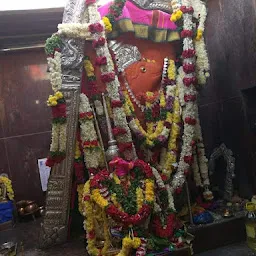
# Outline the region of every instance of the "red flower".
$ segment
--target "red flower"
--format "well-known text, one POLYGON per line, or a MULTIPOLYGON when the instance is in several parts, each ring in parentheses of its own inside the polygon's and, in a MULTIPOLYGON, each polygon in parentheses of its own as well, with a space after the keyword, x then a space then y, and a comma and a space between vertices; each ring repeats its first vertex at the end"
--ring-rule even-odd
POLYGON ((197 85, 197 78, 196 77, 188 78, 184 77, 186 78, 183 78, 183 81, 184 85, 188 87, 193 84, 193 85, 197 85))
POLYGON ((196 119, 195 118, 187 117, 185 119, 185 123, 189 124, 190 125, 195 125, 196 123, 196 119))
POLYGON ((54 48, 54 51, 61 52, 61 49, 59 48, 54 48))
POLYGON ((101 79, 103 83, 107 83, 111 82, 115 80, 115 73, 113 72, 109 72, 111 73, 101 74, 101 79))
POLYGON ((92 33, 99 33, 103 31, 103 26, 99 23, 96 23, 89 25, 89 31, 92 33))
POLYGON ((122 107, 123 103, 122 105, 122 101, 118 100, 112 100, 111 103, 111 107, 114 108, 118 108, 122 107))
POLYGON ((164 182, 168 180, 168 177, 166 175, 162 174, 161 177, 164 182))
POLYGON ((93 117, 93 113, 91 112, 86 112, 82 113, 79 113, 79 118, 82 119, 91 119, 93 117))
POLYGON ((191 165, 193 162, 193 156, 191 155, 189 156, 184 156, 184 160, 187 164, 191 165))
POLYGON ((127 131, 123 128, 121 127, 117 127, 112 130, 114 135, 114 136, 123 135, 127 133, 127 131))
POLYGON ((46 161, 46 166, 51 167, 53 167, 55 163, 56 162, 52 159, 54 158, 48 157, 46 161))
POLYGON ((91 239, 95 238, 95 231, 93 230, 89 232, 88 233, 88 238, 91 239))
POLYGON ((106 41, 104 37, 101 37, 97 40, 93 40, 92 44, 93 48, 97 48, 101 46, 104 46, 106 41))
POLYGON ((184 30, 182 31, 181 32, 181 37, 183 38, 188 37, 192 37, 193 35, 193 31, 191 30, 184 30))
POLYGON ((152 109, 152 117, 155 118, 159 117, 160 115, 160 105, 156 104, 158 105, 154 105, 156 106, 152 109))
POLYGON ((189 6, 191 7, 181 6, 180 9, 183 13, 188 13, 192 14, 194 11, 193 7, 189 6))
POLYGON ((186 63, 187 64, 183 64, 183 68, 184 72, 188 74, 191 73, 195 72, 195 65, 194 64, 190 64, 186 63))
POLYGON ((164 124, 165 127, 169 129, 171 128, 171 123, 167 121, 165 121, 164 124))
POLYGON ((176 194, 181 194, 182 190, 183 190, 182 187, 179 187, 175 190, 176 194))
POLYGON ((90 196, 88 195, 86 196, 84 196, 84 201, 89 201, 90 200, 90 196))
POLYGON ((195 56, 196 51, 193 49, 187 49, 189 50, 184 50, 182 53, 182 57, 185 58, 191 58, 195 56))
POLYGON ((97 1, 95 0, 86 0, 86 4, 88 5, 93 4, 97 1))
POLYGON ((166 217, 166 223, 165 227, 162 227, 162 224, 159 216, 155 216, 153 222, 153 227, 155 231, 155 234, 159 237, 164 238, 168 238, 173 237, 174 229, 176 224, 175 223, 175 215, 172 213, 166 217))
POLYGON ((53 118, 67 117, 66 116, 66 105, 64 102, 63 104, 59 104, 56 106, 52 107, 52 114, 53 118))
POLYGON ((98 145, 98 141, 96 140, 92 141, 85 141, 83 145, 85 146, 83 147, 97 147, 98 145))
POLYGON ((192 140, 191 145, 193 148, 196 144, 196 141, 192 140))
POLYGON ((196 95, 189 94, 185 94, 184 97, 185 102, 187 102, 192 101, 192 102, 196 100, 197 96, 196 98, 196 95))
POLYGON ((129 143, 119 143, 118 146, 120 152, 122 153, 127 150, 131 150, 132 148, 132 142, 127 142, 129 143))
POLYGON ((96 57, 95 65, 99 66, 102 65, 106 65, 107 64, 107 60, 105 56, 99 56, 101 57, 96 57))

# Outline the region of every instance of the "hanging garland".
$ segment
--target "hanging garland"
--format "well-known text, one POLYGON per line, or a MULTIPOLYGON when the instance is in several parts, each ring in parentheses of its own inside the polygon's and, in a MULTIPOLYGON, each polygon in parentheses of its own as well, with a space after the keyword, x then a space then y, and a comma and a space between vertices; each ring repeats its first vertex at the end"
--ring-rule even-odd
POLYGON ((50 148, 50 154, 47 159, 46 164, 46 165, 50 167, 54 166, 54 164, 59 163, 65 158, 66 154, 66 134, 67 124, 66 107, 66 103, 63 94, 59 91, 57 91, 54 95, 50 95, 47 102, 47 105, 51 107, 52 111, 52 140, 50 148))
MULTIPOLYGON (((191 166, 193 162, 192 146, 194 142, 195 136, 195 128, 196 120, 195 116, 196 108, 196 99, 197 93, 195 87, 197 84, 197 79, 195 75, 195 53, 193 41, 193 23, 192 19, 193 15, 193 9, 190 4, 190 1, 186 0, 182 1, 183 19, 183 29, 181 32, 181 36, 183 39, 183 54, 182 52, 183 60, 183 71, 185 74, 182 85, 184 92, 184 98, 185 104, 183 108, 183 112, 184 132, 182 137, 183 143, 179 162, 177 171, 173 178, 171 186, 172 191, 175 191, 176 189, 180 189, 185 181, 185 175, 190 172, 191 166)), ((182 75, 181 70, 179 70, 179 75, 182 75)))
POLYGON ((0 176, 0 184, 3 183, 6 188, 8 199, 12 201, 14 200, 14 193, 12 185, 12 181, 7 177, 3 176, 0 176))
POLYGON ((65 158, 66 154, 66 132, 67 126, 66 107, 66 103, 63 94, 59 91, 62 85, 61 70, 61 52, 60 54, 62 43, 60 37, 55 34, 50 38, 46 42, 45 51, 48 55, 47 62, 48 60, 49 73, 50 81, 52 86, 52 90, 56 93, 54 95, 50 95, 46 104, 51 107, 52 111, 52 140, 50 148, 50 154, 47 159, 46 165, 52 168, 54 164, 59 163, 65 158))
POLYGON ((90 106, 89 101, 86 95, 81 93, 80 97, 79 118, 81 134, 82 145, 83 147, 85 164, 87 168, 91 174, 95 173, 100 166, 104 166, 103 153, 99 143, 96 131, 94 126, 94 122, 92 110, 90 106))
POLYGON ((94 210, 95 209, 95 205, 91 198, 90 185, 90 181, 87 181, 84 187, 83 196, 83 214, 85 217, 84 224, 84 228, 86 232, 87 246, 87 250, 89 254, 95 256, 106 255, 107 250, 110 246, 110 240, 108 232, 109 227, 108 229, 107 219, 105 214, 102 210, 101 213, 97 215, 97 219, 101 222, 103 223, 104 239, 104 246, 101 250, 96 247, 96 235, 95 218, 96 218, 94 210))
POLYGON ((119 90, 120 84, 118 79, 115 73, 115 70, 111 55, 108 48, 106 38, 105 29, 100 20, 100 15, 95 4, 90 4, 88 8, 91 26, 90 24, 89 29, 93 38, 92 44, 94 49, 95 49, 97 58, 103 58, 107 61, 100 64, 101 76, 101 80, 106 86, 107 91, 109 97, 111 101, 111 105, 113 112, 114 129, 121 132, 115 135, 118 143, 119 151, 124 157, 127 160, 131 160, 136 158, 136 152, 133 143, 131 134, 129 129, 124 111, 122 102, 120 99, 119 90))
MULTIPOLYGON (((137 201, 136 199, 132 200, 134 202, 129 203, 127 199, 122 199, 120 203, 123 209, 123 210, 118 209, 113 202, 109 201, 111 200, 110 194, 115 193, 117 197, 118 195, 114 192, 119 191, 120 193, 120 184, 116 183, 108 171, 104 170, 97 174, 92 178, 90 182, 92 190, 92 198, 99 207, 103 209, 106 209, 106 213, 118 222, 122 223, 126 226, 133 225, 138 225, 148 217, 151 211, 151 206, 154 201, 154 183, 152 179, 154 177, 150 166, 141 160, 137 160, 132 163, 132 169, 129 170, 129 176, 133 183, 139 186, 144 176, 144 181, 145 185, 144 192, 145 196, 143 204, 137 212, 138 207, 131 206, 135 201, 135 205, 137 201), (117 188, 113 188, 114 185, 117 188)), ((116 167, 115 174, 121 176, 123 171, 124 160, 120 159, 116 160, 115 158, 115 166, 121 165, 121 169, 116 167)), ((130 190, 133 190, 133 184, 130 190)), ((137 195, 133 192, 133 196, 137 195)))

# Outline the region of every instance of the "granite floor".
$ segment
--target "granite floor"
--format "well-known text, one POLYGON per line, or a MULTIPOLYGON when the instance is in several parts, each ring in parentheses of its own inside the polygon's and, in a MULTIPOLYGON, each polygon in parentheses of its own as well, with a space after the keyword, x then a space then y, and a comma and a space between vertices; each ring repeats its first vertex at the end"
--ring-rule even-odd
MULTIPOLYGON (((37 219, 36 221, 31 221, 17 224, 14 229, 4 231, 0 231, 0 244, 9 241, 13 241, 18 243, 18 255, 23 256, 48 256, 52 255, 57 256, 67 256, 65 255, 74 256, 81 256, 86 254, 84 247, 83 238, 81 237, 71 241, 71 242, 46 250, 41 250, 37 249, 37 244, 38 236, 40 228, 41 219, 37 219)), ((195 255, 199 256, 256 256, 256 253, 255 253, 247 247, 245 243, 237 244, 215 249, 215 250, 210 251, 195 255)))

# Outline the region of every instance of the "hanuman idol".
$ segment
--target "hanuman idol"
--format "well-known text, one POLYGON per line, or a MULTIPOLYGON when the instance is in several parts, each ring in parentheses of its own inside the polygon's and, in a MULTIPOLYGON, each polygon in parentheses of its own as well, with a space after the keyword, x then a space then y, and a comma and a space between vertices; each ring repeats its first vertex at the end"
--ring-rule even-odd
POLYGON ((62 90, 64 80, 79 81, 80 98, 78 114, 78 125, 75 137, 74 170, 78 182, 79 202, 79 209, 84 218, 84 226, 86 233, 88 255, 111 255, 126 256, 134 253, 138 256, 144 256, 148 251, 171 250, 184 246, 185 229, 178 219, 175 204, 175 195, 181 193, 188 176, 198 187, 202 187, 203 195, 206 200, 212 200, 212 194, 209 187, 208 170, 198 112, 197 98, 199 89, 204 85, 209 74, 209 64, 204 41, 204 28, 206 17, 206 6, 201 0, 173 0, 167 1, 115 0, 101 6, 94 0, 82 1, 71 1, 65 10, 66 18, 78 5, 80 11, 76 18, 64 20, 58 27, 58 32, 48 39, 46 46, 51 82, 54 94, 49 97, 48 105, 52 107, 53 119, 53 127, 52 142, 47 163, 50 167, 58 165, 68 157, 67 146, 67 104, 62 90), (78 72, 76 76, 67 71, 77 68, 78 72), (71 55, 74 50, 79 54, 71 55))

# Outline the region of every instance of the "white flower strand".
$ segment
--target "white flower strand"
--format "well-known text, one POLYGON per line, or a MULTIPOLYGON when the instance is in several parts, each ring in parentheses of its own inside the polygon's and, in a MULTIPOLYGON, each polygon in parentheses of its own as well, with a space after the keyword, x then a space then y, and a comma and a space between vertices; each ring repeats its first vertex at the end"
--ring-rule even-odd
POLYGON ((89 39, 91 34, 90 35, 89 26, 90 24, 72 23, 64 23, 58 25, 58 34, 61 36, 70 38, 85 39, 89 39))
MULTIPOLYGON (((80 119, 81 138, 82 142, 83 143, 89 141, 94 141, 98 140, 97 134, 95 128, 93 119, 89 120, 84 120, 80 119)), ((84 148, 84 152, 85 162, 87 168, 97 168, 101 165, 102 159, 102 153, 101 149, 97 148, 93 149, 88 149, 84 148)), ((85 94, 81 94, 80 97, 80 101, 79 112, 82 113, 92 112, 92 110, 90 106, 88 98, 85 94)))
POLYGON ((62 84, 61 67, 61 53, 55 50, 54 57, 55 58, 49 57, 47 59, 49 70, 49 76, 52 88, 53 91, 56 92, 61 89, 62 84))
MULTIPOLYGON (((199 84, 202 85, 206 84, 206 81, 209 76, 209 70, 210 68, 208 56, 205 43, 204 37, 202 36, 199 40, 195 40, 195 47, 197 59, 196 62, 196 70, 198 81, 199 84)), ((205 29, 205 23, 207 15, 207 11, 206 6, 201 0, 193 0, 192 2, 192 6, 194 10, 194 17, 198 19, 199 19, 199 24, 197 29, 203 34, 205 29)))
POLYGON ((198 165, 197 153, 196 148, 193 148, 193 154, 194 160, 192 166, 193 173, 194 179, 196 186, 203 187, 203 186, 200 173, 198 165))
POLYGON ((203 141, 202 134, 199 117, 198 109, 197 107, 196 115, 196 119, 197 119, 195 131, 196 135, 197 142, 198 160, 199 163, 198 163, 201 175, 202 180, 202 184, 205 186, 209 186, 210 184, 209 177, 208 164, 208 160, 205 155, 205 149, 203 141))
POLYGON ((59 141, 58 137, 59 137, 60 124, 57 124, 53 123, 52 126, 52 138, 50 148, 50 152, 57 152, 59 147, 59 141))
POLYGON ((206 84, 207 80, 207 78, 211 75, 209 74, 210 66, 208 56, 205 43, 204 37, 203 36, 200 40, 196 40, 195 43, 196 57, 197 55, 196 66, 196 70, 198 82, 201 86, 202 85, 206 84))
MULTIPOLYGON (((194 118, 195 116, 196 103, 192 101, 184 103, 183 109, 182 116, 184 123, 184 132, 182 137, 183 143, 181 151, 180 158, 177 171, 175 174, 171 183, 171 192, 174 192, 176 188, 182 187, 186 179, 184 171, 190 169, 190 165, 184 161, 184 156, 192 156, 192 146, 191 144, 194 138, 195 134, 195 126, 185 123, 185 118, 188 117, 194 118)), ((185 30, 192 30, 193 26, 192 15, 188 13, 184 13, 183 16, 184 21, 183 28, 185 30)), ((184 85, 184 84, 179 76, 178 81, 179 85, 183 87, 182 93, 186 94, 191 95, 196 95, 196 88, 192 85, 188 87, 184 85)), ((183 51, 190 49, 194 49, 193 42, 192 38, 185 38, 183 41, 183 51)), ((189 0, 183 0, 182 5, 188 7, 192 6, 189 0)), ((194 74, 185 74, 185 78, 190 78, 194 76, 194 74)), ((195 58, 191 59, 190 57, 189 62, 191 63, 195 63, 195 58)), ((187 63, 189 59, 185 59, 182 63, 187 63)), ((182 75, 181 70, 179 70, 178 76, 182 75)))
POLYGON ((60 124, 59 131, 59 151, 61 152, 65 152, 66 150, 67 133, 67 126, 66 121, 64 124, 60 124))

